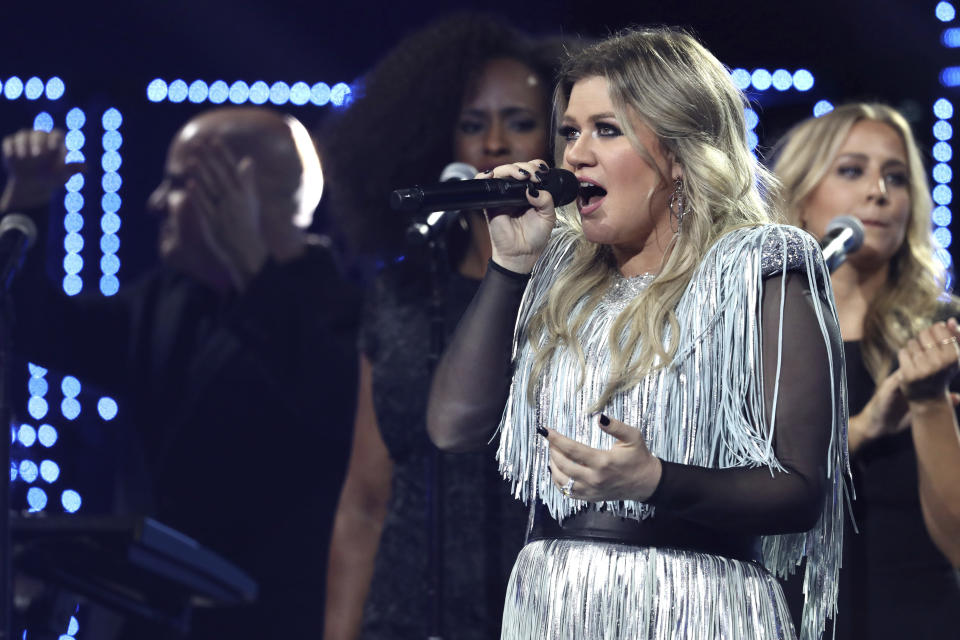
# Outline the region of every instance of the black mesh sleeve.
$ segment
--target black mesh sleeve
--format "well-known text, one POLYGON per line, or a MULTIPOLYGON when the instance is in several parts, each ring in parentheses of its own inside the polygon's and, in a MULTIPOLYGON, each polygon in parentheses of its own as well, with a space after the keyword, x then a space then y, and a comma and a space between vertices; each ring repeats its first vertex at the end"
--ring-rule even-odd
POLYGON ((511 363, 513 332, 520 304, 529 276, 512 272, 491 262, 477 293, 461 319, 452 339, 438 365, 433 378, 427 414, 427 427, 432 441, 441 449, 452 451, 465 451, 483 448, 499 423, 507 400, 512 372, 511 363))
POLYGON ((792 272, 786 276, 782 338, 782 356, 777 390, 777 348, 780 326, 781 276, 766 280, 763 298, 762 323, 764 393, 769 421, 775 390, 777 394, 774 424, 774 452, 785 471, 771 471, 768 467, 751 468, 713 469, 663 462, 663 475, 656 490, 647 502, 683 518, 718 530, 766 535, 803 531, 813 527, 821 513, 827 485, 827 464, 832 422, 831 393, 838 403, 842 383, 842 345, 839 330, 825 300, 815 301, 805 274, 792 272), (833 390, 830 376, 831 364, 814 308, 818 303, 822 306, 832 355, 833 390))

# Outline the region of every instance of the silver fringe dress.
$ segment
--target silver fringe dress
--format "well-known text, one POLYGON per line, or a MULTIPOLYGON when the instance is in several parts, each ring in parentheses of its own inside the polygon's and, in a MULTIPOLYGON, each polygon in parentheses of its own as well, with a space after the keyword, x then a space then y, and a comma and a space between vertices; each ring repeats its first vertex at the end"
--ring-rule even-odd
MULTIPOLYGON (((735 639, 794 638, 793 628, 776 575, 785 576, 806 556, 805 603, 800 638, 817 639, 827 616, 834 615, 849 470, 846 441, 847 407, 844 380, 834 380, 831 366, 833 420, 827 466, 830 491, 816 526, 809 532, 762 537, 763 565, 700 552, 570 539, 535 540, 524 547, 515 565, 506 596, 502 640, 735 639)), ((765 419, 761 354, 761 297, 764 278, 794 269, 806 273, 814 301, 834 299, 819 247, 811 236, 791 226, 770 225, 733 231, 720 238, 704 258, 678 304, 679 337, 676 355, 668 366, 657 369, 636 386, 613 397, 603 412, 641 430, 651 453, 667 461, 713 468, 756 467, 783 470, 773 451, 773 430, 765 419)), ((646 278, 618 279, 579 333, 585 357, 585 378, 575 354, 559 349, 545 369, 532 403, 527 393, 534 355, 524 329, 563 269, 577 237, 575 231, 559 227, 536 266, 519 310, 515 339, 515 372, 500 428, 499 465, 515 496, 533 508, 539 499, 557 521, 585 509, 605 510, 630 519, 656 518, 654 507, 636 501, 588 503, 563 496, 548 474, 548 446, 534 431, 539 423, 593 448, 610 449, 613 438, 595 426, 591 407, 609 377, 610 355, 607 344, 611 322, 650 281, 646 278)), ((816 313, 831 362, 844 356, 831 350, 824 318, 837 316, 833 306, 816 303, 816 313)), ((783 311, 781 307, 777 370, 781 353, 783 311)))

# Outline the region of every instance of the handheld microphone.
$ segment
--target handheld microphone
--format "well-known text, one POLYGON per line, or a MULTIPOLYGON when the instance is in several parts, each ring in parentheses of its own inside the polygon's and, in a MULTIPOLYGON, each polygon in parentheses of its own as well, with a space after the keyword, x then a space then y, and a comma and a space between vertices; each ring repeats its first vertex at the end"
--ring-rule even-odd
POLYGON ((0 285, 5 293, 9 289, 16 272, 22 264, 26 252, 34 243, 38 234, 36 225, 30 217, 19 213, 10 213, 0 218, 0 285))
MULTIPOLYGON (((442 233, 454 219, 458 218, 460 210, 440 211, 431 212, 425 220, 412 222, 407 229, 407 239, 414 244, 421 244, 442 233)), ((440 183, 470 180, 477 174, 477 170, 469 164, 461 162, 454 162, 447 165, 440 174, 440 183)))
POLYGON ((864 239, 864 228, 860 220, 850 215, 845 215, 834 218, 828 225, 825 234, 820 242, 825 263, 831 273, 845 261, 848 255, 856 251, 862 246, 864 239))
POLYGON ((568 204, 576 199, 579 192, 579 183, 572 172, 561 169, 551 169, 541 175, 541 184, 509 179, 475 179, 395 190, 390 195, 391 209, 405 212, 419 212, 482 209, 496 207, 527 207, 526 191, 529 184, 549 192, 557 206, 568 204))

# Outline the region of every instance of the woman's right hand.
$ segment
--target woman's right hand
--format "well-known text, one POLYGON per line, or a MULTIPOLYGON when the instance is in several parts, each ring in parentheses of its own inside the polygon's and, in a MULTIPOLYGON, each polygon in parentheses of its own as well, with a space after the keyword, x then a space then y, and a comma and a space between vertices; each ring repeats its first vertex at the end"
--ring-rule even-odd
POLYGON ((536 173, 548 170, 548 165, 540 160, 527 161, 498 166, 491 172, 477 175, 477 179, 494 178, 507 178, 522 181, 530 181, 531 187, 526 193, 530 208, 519 212, 515 209, 485 211, 487 217, 492 246, 492 259, 502 267, 520 273, 529 273, 546 245, 557 218, 552 197, 546 190, 535 189, 540 180, 536 173))
POLYGON ((882 436, 895 434, 907 428, 910 423, 907 402, 900 389, 901 376, 899 370, 893 372, 879 384, 873 396, 861 412, 855 416, 850 416, 848 434, 848 446, 851 454, 862 445, 882 436))

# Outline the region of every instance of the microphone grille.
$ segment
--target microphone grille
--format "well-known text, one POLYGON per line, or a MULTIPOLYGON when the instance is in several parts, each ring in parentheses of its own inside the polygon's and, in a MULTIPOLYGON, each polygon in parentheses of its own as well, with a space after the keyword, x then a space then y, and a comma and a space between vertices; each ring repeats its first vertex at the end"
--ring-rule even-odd
POLYGON ((851 215, 843 215, 832 219, 826 228, 826 233, 829 234, 836 230, 849 229, 853 234, 846 243, 847 251, 853 251, 860 248, 864 240, 865 231, 862 222, 857 218, 851 215))
POLYGON ((447 165, 440 174, 440 182, 468 180, 473 179, 478 172, 476 168, 466 163, 460 162, 455 162, 447 165))

